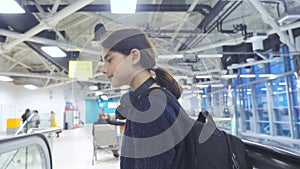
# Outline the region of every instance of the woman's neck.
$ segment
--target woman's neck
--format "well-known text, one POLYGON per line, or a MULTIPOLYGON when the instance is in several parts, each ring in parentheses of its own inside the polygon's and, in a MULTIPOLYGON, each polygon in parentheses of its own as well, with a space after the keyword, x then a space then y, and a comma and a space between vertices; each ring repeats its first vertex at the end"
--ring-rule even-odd
POLYGON ((141 72, 137 73, 135 77, 133 79, 130 84, 130 87, 135 90, 136 89, 141 85, 149 78, 151 77, 151 75, 149 71, 147 70, 142 70, 141 72))

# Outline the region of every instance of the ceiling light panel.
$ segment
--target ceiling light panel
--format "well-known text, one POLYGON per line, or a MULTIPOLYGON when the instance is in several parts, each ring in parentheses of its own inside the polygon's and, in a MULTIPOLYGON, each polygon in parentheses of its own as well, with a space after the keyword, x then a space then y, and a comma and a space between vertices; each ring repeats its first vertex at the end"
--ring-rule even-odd
POLYGON ((13 81, 13 79, 9 77, 5 76, 0 76, 0 81, 7 81, 5 82, 13 81))
POLYGON ((1 0, 0 3, 0 13, 5 13, 9 14, 10 12, 10 14, 17 13, 25 13, 24 9, 14 0, 1 0))
POLYGON ((59 48, 55 46, 45 46, 41 47, 42 50, 50 56, 53 57, 66 57, 66 53, 64 52, 59 48))
POLYGON ((112 13, 123 14, 135 13, 136 9, 137 0, 110 0, 111 7, 111 11, 112 13))

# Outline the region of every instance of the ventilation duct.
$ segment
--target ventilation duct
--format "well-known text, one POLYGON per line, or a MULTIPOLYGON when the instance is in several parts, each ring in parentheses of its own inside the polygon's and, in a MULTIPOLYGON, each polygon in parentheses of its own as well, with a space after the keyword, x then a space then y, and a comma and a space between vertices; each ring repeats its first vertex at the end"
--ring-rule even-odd
POLYGON ((295 39, 295 47, 296 51, 300 52, 300 28, 296 28, 298 29, 295 29, 292 31, 293 35, 293 37, 295 37, 294 41, 295 39))
POLYGON ((276 34, 271 34, 273 35, 269 35, 267 39, 263 40, 263 43, 264 49, 260 51, 262 52, 265 52, 271 50, 274 52, 278 52, 281 44, 279 36, 276 34))
POLYGON ((279 24, 282 25, 286 24, 290 24, 300 19, 300 15, 299 8, 300 6, 288 5, 289 9, 288 10, 287 8, 285 12, 278 21, 279 24))
POLYGON ((250 43, 242 43, 242 44, 231 46, 223 46, 222 51, 223 49, 223 57, 221 58, 222 66, 223 64, 223 69, 227 69, 227 67, 233 64, 237 64, 246 62, 246 59, 249 58, 254 58, 255 56, 254 54, 250 54, 248 53, 253 53, 252 46, 252 44, 250 43), (226 54, 227 53, 229 54, 226 54))
POLYGON ((264 33, 259 33, 261 34, 253 34, 253 36, 248 38, 246 42, 251 42, 252 44, 252 50, 255 51, 259 51, 264 50, 263 40, 269 37, 264 33))
POLYGON ((99 44, 99 42, 102 36, 106 33, 106 29, 104 25, 101 23, 100 23, 96 25, 94 29, 94 37, 92 41, 92 45, 94 46, 98 46, 99 44))

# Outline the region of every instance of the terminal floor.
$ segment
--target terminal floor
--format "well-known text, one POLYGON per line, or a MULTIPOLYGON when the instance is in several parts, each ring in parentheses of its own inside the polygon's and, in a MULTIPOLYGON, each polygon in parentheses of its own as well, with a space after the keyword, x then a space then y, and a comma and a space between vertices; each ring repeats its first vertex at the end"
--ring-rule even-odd
POLYGON ((91 126, 83 126, 85 127, 75 129, 67 130, 63 130, 59 137, 54 139, 52 156, 53 158, 53 169, 119 169, 119 160, 113 156, 112 152, 108 151, 98 151, 99 159, 92 166, 93 148, 91 130, 91 126))

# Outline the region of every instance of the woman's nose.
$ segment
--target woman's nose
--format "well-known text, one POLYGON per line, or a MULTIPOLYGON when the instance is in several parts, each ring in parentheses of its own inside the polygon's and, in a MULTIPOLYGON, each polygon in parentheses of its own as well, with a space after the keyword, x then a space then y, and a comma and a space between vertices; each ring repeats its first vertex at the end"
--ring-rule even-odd
POLYGON ((101 70, 102 73, 105 74, 107 73, 107 66, 108 65, 104 64, 101 70))

